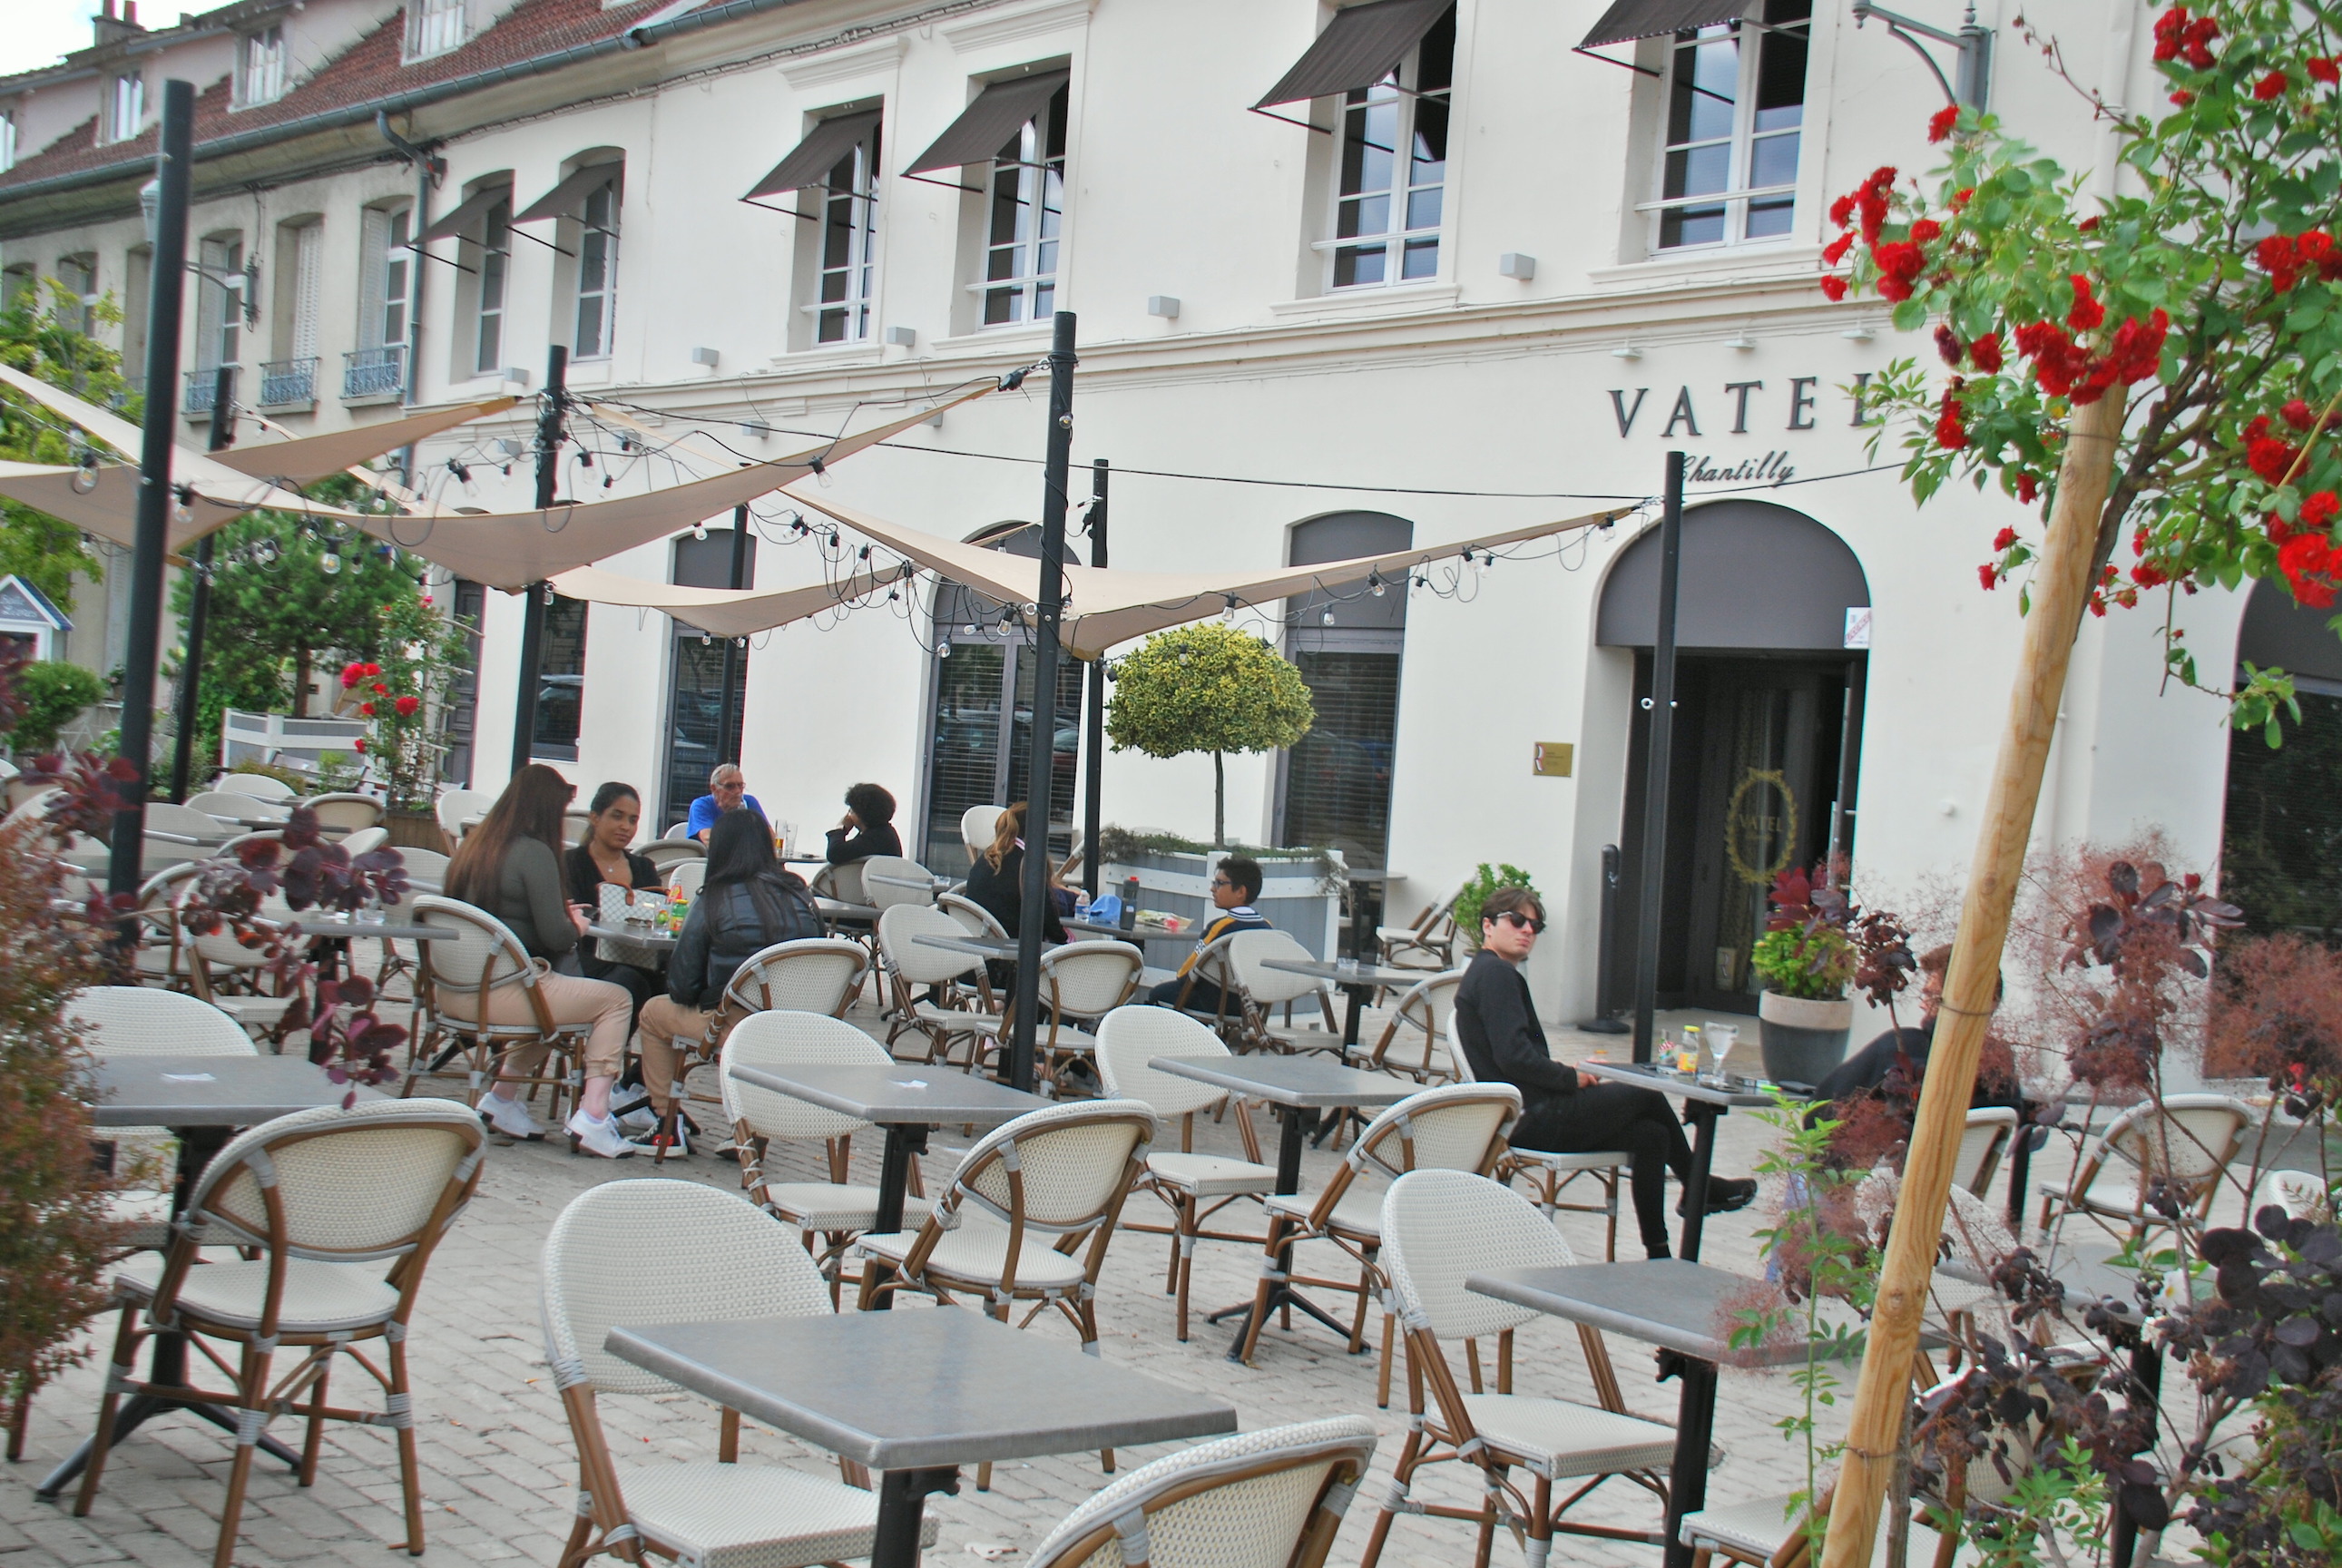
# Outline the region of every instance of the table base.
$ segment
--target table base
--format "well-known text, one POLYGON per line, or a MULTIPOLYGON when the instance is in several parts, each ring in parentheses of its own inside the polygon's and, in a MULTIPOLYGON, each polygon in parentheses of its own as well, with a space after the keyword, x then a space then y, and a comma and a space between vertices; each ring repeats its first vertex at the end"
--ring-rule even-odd
MULTIPOLYGON (((233 1434, 238 1428, 235 1415, 213 1403, 141 1393, 125 1400, 117 1411, 113 1440, 115 1446, 147 1420, 172 1411, 186 1411, 233 1434)), ((35 1489, 37 1498, 52 1502, 85 1469, 95 1438, 84 1440, 35 1489)), ((257 1443, 261 1452, 282 1462, 296 1473, 301 1468, 301 1454, 264 1433, 257 1443)), ((159 1360, 164 1351, 159 1343, 155 1353, 159 1360)))
POLYGON ((925 1496, 936 1493, 956 1495, 959 1490, 959 1471, 956 1465, 886 1472, 881 1477, 876 1535, 871 1561, 872 1568, 917 1568, 920 1560, 925 1496))
MULTIPOLYGON (((886 1126, 875 1230, 880 1235, 901 1232, 912 1158, 926 1152, 929 1129, 923 1124, 894 1124, 886 1126)), ((891 1268, 874 1256, 865 1254, 864 1266, 870 1311, 891 1311, 895 1292, 880 1290, 892 1274, 891 1268)), ((913 1535, 915 1554, 916 1532, 915 1522, 913 1535)), ((907 1472, 899 1473, 918 1474, 925 1472, 907 1472)))
POLYGON ((1670 1464, 1662 1568, 1690 1568, 1694 1550, 1679 1538, 1683 1517, 1704 1508, 1716 1396, 1717 1369, 1713 1363, 1664 1350, 1660 1353, 1661 1376, 1675 1375, 1681 1379, 1675 1452, 1670 1464))
MULTIPOLYGON (((1316 1131, 1321 1115, 1316 1109, 1279 1107, 1283 1117, 1275 1193, 1290 1196, 1298 1191, 1303 1147, 1316 1131)), ((1287 1278, 1274 1284, 1266 1302, 1267 1313, 1296 1307, 1341 1336, 1346 1344, 1352 1336, 1351 1328, 1333 1317, 1288 1283, 1293 1267, 1293 1243, 1288 1243, 1280 1253, 1280 1270, 1287 1278)), ((1205 1321, 1213 1326, 1231 1318, 1237 1320, 1237 1328, 1226 1359, 1241 1363, 1255 1303, 1246 1301, 1209 1313, 1205 1321)), ((1338 1124, 1338 1117, 1326 1125, 1338 1124)))

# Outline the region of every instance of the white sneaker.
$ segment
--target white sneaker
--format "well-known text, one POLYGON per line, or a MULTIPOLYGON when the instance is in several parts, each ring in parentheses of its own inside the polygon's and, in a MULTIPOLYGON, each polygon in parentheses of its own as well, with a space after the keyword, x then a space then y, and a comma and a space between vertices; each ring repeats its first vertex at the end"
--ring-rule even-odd
POLYGON ((639 1136, 656 1131, 659 1119, 656 1113, 646 1104, 622 1112, 614 1111, 613 1118, 624 1131, 631 1136, 639 1136))
POLYGON ((635 1145, 627 1142, 615 1121, 606 1117, 599 1120, 589 1119, 582 1111, 572 1115, 565 1124, 566 1131, 585 1151, 602 1157, 615 1159, 627 1157, 637 1152, 635 1145))
POLYGON ((495 1131, 516 1139, 530 1139, 543 1136, 544 1129, 516 1097, 506 1098, 491 1092, 483 1095, 477 1109, 484 1121, 495 1131))

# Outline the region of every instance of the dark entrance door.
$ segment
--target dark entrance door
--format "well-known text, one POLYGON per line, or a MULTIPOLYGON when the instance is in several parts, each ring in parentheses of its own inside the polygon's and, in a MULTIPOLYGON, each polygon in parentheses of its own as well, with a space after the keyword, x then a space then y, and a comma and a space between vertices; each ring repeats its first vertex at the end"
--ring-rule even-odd
MULTIPOLYGON (((692 801, 708 792, 709 776, 717 762, 738 759, 743 728, 747 649, 734 649, 736 683, 728 733, 721 733, 727 642, 675 623, 671 655, 667 730, 662 772, 661 830, 686 820, 692 801)), ((686 535, 674 541, 673 582, 684 585, 721 588, 729 587, 734 535, 730 530, 710 530, 703 539, 686 535)), ((744 542, 743 583, 754 584, 756 537, 753 533, 744 542)))

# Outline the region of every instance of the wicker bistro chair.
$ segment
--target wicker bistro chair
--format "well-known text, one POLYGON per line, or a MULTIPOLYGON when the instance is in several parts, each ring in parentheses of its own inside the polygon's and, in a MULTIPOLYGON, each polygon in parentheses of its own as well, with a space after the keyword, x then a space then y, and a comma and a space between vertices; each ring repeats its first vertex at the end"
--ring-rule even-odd
POLYGON ((1373 1457, 1376 1441, 1371 1422, 1349 1416, 1272 1428, 1207 1443, 1150 1463, 1100 1491, 1062 1521, 1033 1553, 1034 1568, 1321 1568, 1373 1457))
POLYGON ((373 796, 353 793, 330 793, 311 797, 304 802, 316 814, 321 831, 335 838, 378 825, 384 814, 382 801, 373 796))
POLYGON ((929 1044, 925 1060, 930 1064, 949 1063, 954 1043, 966 1041, 970 1064, 982 1054, 982 1041, 996 1035, 1003 1024, 981 956, 920 943, 922 934, 959 940, 969 934, 949 912, 928 906, 900 904, 883 910, 878 924, 878 944, 891 987, 891 998, 884 1015, 888 1024, 887 1049, 906 1032, 924 1035, 929 1044), (941 1001, 924 1000, 922 992, 941 1001))
POLYGON ((1174 1222, 1166 1227, 1127 1223, 1125 1228, 1172 1237, 1166 1291, 1176 1298, 1176 1338, 1188 1340, 1191 1273, 1196 1243, 1204 1239, 1258 1244, 1262 1235, 1204 1228, 1214 1216, 1239 1202, 1262 1200, 1274 1190, 1276 1172, 1261 1162, 1259 1145, 1245 1107, 1226 1091, 1155 1069, 1148 1064, 1158 1056, 1226 1059, 1232 1053, 1202 1024, 1167 1009, 1128 1005, 1108 1014, 1097 1031, 1096 1064, 1106 1094, 1148 1104, 1162 1122, 1177 1121, 1181 1138, 1177 1151, 1152 1151, 1136 1189, 1152 1193, 1172 1209, 1174 1222), (1194 1121, 1199 1112, 1217 1113, 1233 1107, 1247 1159, 1193 1153, 1194 1121))
POLYGON ((1232 933, 1199 945, 1179 977, 1181 984, 1172 1004, 1179 1012, 1214 1030, 1232 1049, 1241 1052, 1251 1050, 1255 1043, 1246 1030, 1246 1014, 1229 956, 1238 933, 1232 933), (1195 1004, 1196 989, 1206 983, 1216 988, 1220 999, 1216 1008, 1206 1009, 1195 1004))
POLYGON ((489 793, 459 788, 451 788, 442 793, 435 804, 435 814, 452 853, 465 834, 465 824, 471 818, 484 813, 493 805, 496 797, 489 793))
MULTIPOLYGON (((1604 1151, 1564 1153, 1508 1146, 1495 1174, 1497 1180, 1509 1186, 1516 1179, 1526 1177, 1540 1208, 1550 1218, 1561 1212, 1596 1213, 1606 1216, 1605 1261, 1615 1261, 1622 1192, 1632 1158, 1622 1151, 1604 1151), (1594 1204, 1563 1201, 1564 1190, 1581 1178, 1590 1179, 1602 1190, 1602 1201, 1594 1204)), ((1461 1083, 1477 1082, 1467 1055, 1458 1047, 1449 1054, 1461 1083)))
POLYGON ((1540 1313, 1468 1291, 1464 1281, 1472 1270, 1569 1265, 1575 1261, 1565 1240, 1530 1202, 1497 1183, 1458 1170, 1428 1170, 1400 1176, 1382 1201, 1381 1226, 1393 1307, 1406 1326, 1410 1429, 1395 1465, 1393 1483, 1362 1560, 1362 1568, 1374 1568, 1394 1518, 1400 1513, 1471 1521, 1480 1526, 1476 1564, 1486 1568, 1494 1528, 1501 1524, 1526 1531, 1530 1568, 1544 1568, 1555 1532, 1648 1542, 1651 1533, 1568 1522, 1569 1510, 1610 1477, 1623 1476, 1666 1500, 1664 1473, 1673 1458, 1675 1426, 1628 1413, 1600 1333, 1581 1325, 1580 1340, 1599 1405, 1516 1394, 1511 1391, 1514 1332, 1540 1313), (1455 1460, 1479 1467, 1486 1491, 1477 1509, 1436 1504, 1412 1498, 1414 1478, 1424 1466, 1455 1460), (1470 1393, 1458 1386, 1445 1348, 1461 1339, 1467 1350, 1470 1393), (1478 1343, 1495 1337, 1496 1390, 1487 1393, 1482 1379, 1478 1343), (1556 1503, 1556 1483, 1584 1483, 1556 1503), (1512 1476, 1519 1470, 1533 1478, 1526 1493, 1512 1476))
POLYGON ((987 849, 997 834, 999 819, 1007 808, 1000 805, 980 804, 965 809, 961 815, 960 832, 970 866, 987 849))
MULTIPOLYGON (((183 994, 135 985, 90 987, 70 999, 65 1010, 65 1023, 85 1027, 88 1052, 97 1059, 145 1055, 255 1055, 255 1044, 235 1019, 218 1008, 183 994)), ((108 1193, 109 1216, 123 1227, 115 1244, 128 1251, 158 1250, 168 1244, 176 1149, 174 1134, 162 1125, 105 1128, 104 1140, 113 1146, 112 1167, 117 1177, 135 1182, 108 1193)))
MULTIPOLYGON (((748 1568, 790 1568, 869 1556, 875 1543, 878 1500, 873 1493, 780 1466, 737 1464, 739 1414, 721 1411, 716 1460, 620 1465, 605 1433, 598 1404, 603 1395, 672 1396, 678 1386, 603 1349, 609 1328, 623 1323, 742 1322, 820 1315, 830 1311, 820 1273, 785 1229, 746 1203, 690 1182, 646 1177, 600 1185, 575 1198, 555 1221, 544 1250, 542 1309, 547 1357, 580 1460, 576 1519, 556 1563, 572 1568, 605 1553, 639 1562, 646 1551, 685 1564, 748 1568)), ((923 1544, 934 1543, 936 1521, 929 1519, 923 1544)))
POLYGON ((1287 932, 1255 929, 1230 934, 1226 962, 1241 1007, 1242 1049, 1259 1049, 1287 1053, 1301 1051, 1343 1052, 1342 1034, 1326 983, 1311 976, 1266 966, 1270 959, 1310 960, 1315 956, 1287 932), (1325 1032, 1289 1027, 1292 1004, 1313 997, 1318 1002, 1325 1032), (1285 1006, 1289 1026, 1280 1028, 1273 1024, 1273 1012, 1279 1004, 1285 1006))
POLYGON ((1349 1047, 1350 1065, 1402 1075, 1426 1085, 1462 1080, 1463 1071, 1455 1064, 1460 1053, 1454 1044, 1452 1024, 1456 998, 1463 978, 1462 971, 1450 971, 1430 976, 1405 991, 1374 1045, 1349 1047))
POLYGON ((2330 1223, 2333 1215, 2333 1199, 2323 1180, 2315 1173, 2292 1169, 2277 1169, 2267 1172, 2257 1185, 2247 1207, 2248 1217, 2257 1216, 2262 1208, 2275 1204, 2290 1219, 2306 1219, 2321 1223, 2330 1223))
POLYGON ((282 802, 296 798, 296 792, 293 787, 268 774, 230 772, 220 775, 216 782, 217 790, 270 802, 282 802))
MULTIPOLYGON (((772 1011, 745 1018, 722 1046, 719 1068, 725 1116, 731 1126, 744 1188, 759 1206, 796 1229, 808 1253, 815 1253, 815 1237, 826 1238, 826 1250, 815 1254, 837 1299, 845 1253, 852 1241, 873 1227, 878 1210, 878 1188, 850 1183, 851 1144, 855 1134, 876 1129, 857 1119, 746 1083, 735 1075, 737 1067, 779 1067, 813 1064, 886 1067, 894 1063, 889 1053, 859 1029, 840 1020, 794 1011, 772 1011), (823 1142, 830 1180, 825 1182, 776 1182, 768 1170, 776 1142, 823 1142)), ((906 1197, 905 1219, 923 1222, 932 1207, 922 1195, 906 1197)), ((922 1190, 915 1155, 909 1174, 912 1195, 922 1190)))
POLYGON ((715 1063, 723 1042, 738 1022, 755 1014, 785 1009, 840 1018, 857 996, 870 961, 868 951, 857 943, 832 938, 812 938, 775 944, 752 955, 736 969, 698 1044, 677 1060, 669 1114, 662 1122, 656 1158, 661 1164, 673 1143, 674 1121, 686 1102, 721 1108, 723 1096, 692 1090, 688 1081, 695 1069, 715 1063))
POLYGON ((549 1090, 549 1117, 559 1124, 564 1099, 582 1086, 577 1051, 591 1025, 556 1023, 537 985, 548 967, 529 954, 503 922, 467 904, 436 895, 422 895, 414 900, 414 922, 456 934, 419 944, 424 954, 416 974, 416 1003, 404 1094, 411 1094, 421 1078, 448 1076, 451 1064, 461 1060, 471 1104, 489 1090, 505 1062, 518 1053, 541 1044, 550 1051, 545 1065, 513 1080, 532 1098, 539 1086, 549 1090), (531 1003, 529 1019, 514 1024, 485 1022, 492 994, 519 987, 531 1003))
POLYGON ((265 799, 246 793, 228 791, 223 788, 198 793, 190 796, 185 804, 194 810, 234 821, 263 816, 280 821, 289 820, 291 808, 279 801, 265 799))
POLYGON ((1453 912, 1460 888, 1437 904, 1426 906, 1410 926, 1377 926, 1376 936, 1384 966, 1404 969, 1424 969, 1439 972, 1454 969, 1456 932, 1453 912))
POLYGON ((927 906, 933 904, 936 888, 936 876, 917 862, 897 856, 873 856, 859 863, 867 904, 882 911, 900 905, 927 906))
POLYGON ((1387 1406, 1396 1320, 1377 1259, 1383 1239, 1380 1194, 1356 1190, 1360 1177, 1371 1173, 1389 1179, 1415 1170, 1449 1169, 1484 1175, 1495 1169, 1506 1152, 1504 1134, 1521 1115, 1522 1097, 1511 1084, 1456 1084, 1424 1091, 1384 1110, 1363 1130, 1327 1184, 1318 1194, 1271 1195, 1266 1202, 1269 1221, 1261 1274, 1242 1343, 1241 1360, 1252 1363, 1278 1284, 1341 1290, 1356 1297, 1348 1348, 1353 1354, 1365 1349, 1365 1322, 1370 1298, 1384 1296, 1385 1310, 1377 1407, 1387 1406), (1331 1242, 1358 1264, 1356 1283, 1300 1275, 1292 1261, 1296 1245, 1313 1239, 1331 1242))
POLYGON ((678 860, 666 868, 671 885, 685 901, 696 900, 703 890, 706 870, 706 863, 704 855, 678 860))
POLYGON ((2018 1127, 2018 1113, 2007 1107, 1977 1107, 1967 1111, 1963 1136, 1956 1156, 1953 1183, 1978 1198, 1985 1196, 2018 1127))
POLYGON ((994 914, 960 893, 946 892, 937 895, 936 903, 937 908, 949 914, 966 934, 974 936, 988 936, 1000 940, 1009 940, 1009 935, 994 914))
POLYGON ((307 1422, 298 1483, 314 1483, 325 1420, 388 1426, 395 1431, 409 1553, 425 1549, 406 1343, 425 1269, 435 1246, 478 1186, 485 1131, 467 1107, 445 1100, 375 1100, 345 1111, 334 1105, 283 1116, 236 1135, 215 1155, 197 1182, 166 1253, 136 1254, 121 1264, 115 1289, 123 1308, 103 1400, 74 1512, 87 1514, 101 1481, 123 1395, 182 1394, 134 1378, 139 1342, 155 1332, 183 1333, 235 1386, 193 1396, 236 1411, 235 1445, 214 1557, 215 1568, 231 1568, 255 1447, 272 1419, 296 1414, 307 1422), (385 1390, 381 1412, 328 1405, 328 1381, 339 1354, 346 1354, 385 1390), (196 1263, 206 1243, 259 1248, 256 1260, 196 1263), (298 1363, 280 1377, 274 1370, 280 1349, 299 1353, 298 1363), (206 1341, 241 1347, 235 1368, 206 1341), (377 1340, 385 1348, 380 1365, 358 1348, 377 1340))
POLYGON ((2122 1113, 2085 1153, 2066 1187, 2044 1191, 2040 1223, 2045 1231, 2058 1213, 2080 1214, 2114 1234, 2136 1240, 2173 1222, 2149 1205, 2150 1189, 2157 1183, 2180 1205, 2182 1225, 2201 1225, 2254 1114, 2243 1102, 2226 1095, 2196 1094, 2166 1096, 2161 1112, 2148 1101, 2122 1113))
POLYGON ((637 846, 636 852, 640 854, 663 873, 670 872, 675 865, 685 860, 706 859, 706 846, 696 840, 685 838, 661 838, 649 841, 637 846))
MULTIPOLYGON (((1107 940, 1065 944, 1042 954, 1036 999, 1041 1014, 1035 1029, 1036 1074, 1051 1082, 1060 1094, 1088 1093, 1087 1087, 1068 1080, 1069 1070, 1094 1058, 1096 1036, 1074 1022, 1088 1023, 1095 1029, 1098 1021, 1136 996, 1144 967, 1143 951, 1134 944, 1107 940)), ((1005 1048, 1014 1024, 1014 1001, 1006 1008, 999 1031, 977 1043, 986 1047, 973 1070, 983 1070, 985 1058, 1005 1048)))

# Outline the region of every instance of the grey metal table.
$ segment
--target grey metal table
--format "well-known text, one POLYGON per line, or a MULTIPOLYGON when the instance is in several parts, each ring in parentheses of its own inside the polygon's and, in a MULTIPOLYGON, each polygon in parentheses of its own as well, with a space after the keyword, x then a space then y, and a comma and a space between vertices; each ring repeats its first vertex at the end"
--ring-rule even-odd
POLYGON ((917 1563, 925 1495, 956 1492, 959 1465, 1214 1435, 1236 1430, 1236 1412, 1223 1400, 1189 1393, 964 1308, 890 1314, 860 1313, 735 1323, 611 1328, 604 1344, 608 1353, 742 1413, 881 1473, 873 1568, 911 1568, 917 1563))
POLYGON ((1062 923, 1068 932, 1080 931, 1093 935, 1122 940, 1143 944, 1148 942, 1167 942, 1195 945, 1201 938, 1201 927, 1191 926, 1176 931, 1156 926, 1137 924, 1128 927, 1087 921, 1068 919, 1062 923))
MULTIPOLYGON (((1056 1103, 981 1077, 942 1067, 905 1064, 885 1067, 808 1064, 781 1067, 734 1066, 733 1074, 750 1084, 882 1126, 886 1132, 875 1233, 900 1232, 911 1157, 926 1151, 928 1131, 937 1125, 972 1125, 987 1130, 1056 1103)), ((892 1293, 876 1297, 875 1307, 885 1311, 892 1303, 892 1293)))
POLYGON ((637 924, 626 923, 613 924, 596 922, 586 925, 585 935, 599 939, 626 942, 656 948, 673 948, 679 940, 679 933, 660 930, 648 924, 637 924))
MULTIPOLYGON (((172 1201, 173 1220, 183 1215, 195 1182, 235 1130, 302 1110, 339 1104, 354 1086, 334 1084, 321 1068, 297 1056, 145 1055, 99 1058, 90 1076, 91 1119, 95 1127, 166 1126, 179 1138, 179 1147, 172 1201)), ((235 1431, 235 1419, 215 1405, 140 1393, 124 1403, 116 1418, 115 1443, 147 1420, 168 1410, 186 1409, 225 1431, 235 1431)), ((181 1333, 159 1331, 154 1334, 147 1381, 154 1385, 185 1386, 186 1343, 181 1333)), ((36 1488, 37 1496, 53 1500, 85 1466, 90 1445, 86 1440, 36 1488)), ((265 1451, 298 1470, 300 1455, 263 1435, 265 1451)), ((355 1088, 361 1100, 378 1097, 372 1089, 355 1088)))
POLYGON ((1775 1103, 1770 1094, 1756 1087, 1756 1081, 1729 1074, 1722 1084, 1703 1083, 1696 1076, 1645 1064, 1616 1064, 1605 1061, 1583 1061, 1575 1064, 1578 1070, 1600 1078, 1649 1089, 1684 1100, 1684 1119, 1693 1126, 1693 1173, 1686 1187, 1681 1232, 1677 1250, 1681 1261, 1697 1261, 1706 1215, 1706 1201, 1717 1121, 1733 1107, 1769 1107, 1775 1103))
POLYGON ((336 973, 352 940, 407 941, 421 943, 455 937, 462 934, 448 928, 384 921, 323 917, 296 919, 286 924, 301 937, 327 942, 327 974, 336 973))
MULTIPOLYGON (((1313 1057, 1249 1055, 1224 1057, 1156 1057, 1148 1063, 1153 1069, 1217 1087, 1272 1104, 1281 1112, 1282 1124, 1275 1193, 1282 1196, 1298 1193, 1303 1147, 1326 1109, 1383 1109, 1418 1092, 1418 1085, 1313 1057)), ((1269 1308, 1293 1305, 1348 1339, 1350 1331, 1283 1281, 1270 1293, 1269 1308)), ((1246 1302, 1210 1313, 1206 1320, 1214 1324, 1230 1317, 1242 1320, 1227 1358, 1239 1361, 1252 1303, 1246 1302)), ((1292 1273, 1289 1247, 1279 1263, 1285 1275, 1292 1273)))
POLYGON ((1757 1280, 1686 1260, 1666 1259, 1560 1267, 1520 1268, 1468 1273, 1465 1283, 1471 1291, 1660 1347, 1660 1378, 1680 1379, 1676 1446, 1670 1467, 1663 1546, 1665 1568, 1688 1568, 1693 1552, 1679 1539, 1681 1518, 1704 1507, 1715 1416, 1717 1363, 1763 1366, 1804 1360, 1808 1351, 1803 1343, 1740 1349, 1731 1345, 1736 1303, 1764 1289, 1757 1280))
POLYGON ((1385 968, 1363 963, 1345 968, 1339 964, 1316 960, 1263 959, 1262 967, 1306 975, 1332 982, 1344 991, 1347 999, 1343 1042, 1346 1052, 1358 1043, 1362 1007, 1366 998, 1378 989, 1412 987, 1425 978, 1423 973, 1385 968))

